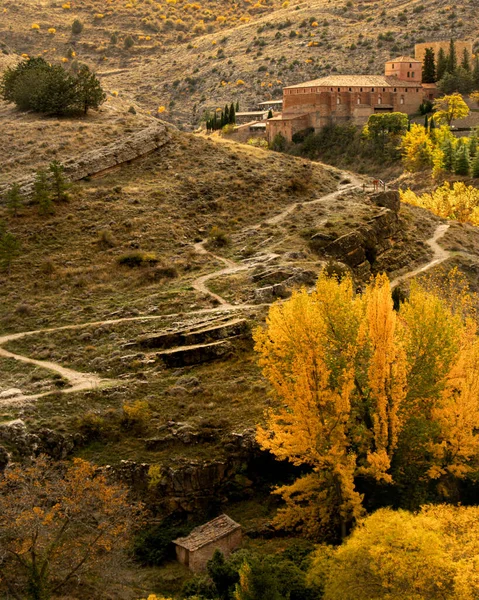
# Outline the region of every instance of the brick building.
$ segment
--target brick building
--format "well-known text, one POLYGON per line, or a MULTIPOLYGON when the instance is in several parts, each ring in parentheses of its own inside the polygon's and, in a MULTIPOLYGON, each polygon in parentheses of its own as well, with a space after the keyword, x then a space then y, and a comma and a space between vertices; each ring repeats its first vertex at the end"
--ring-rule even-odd
POLYGON ((413 58, 402 56, 385 63, 385 76, 371 75, 333 75, 284 88, 283 93, 283 110, 281 114, 267 121, 267 138, 270 142, 279 132, 289 141, 294 133, 309 128, 318 129, 332 123, 344 123, 349 122, 359 125, 364 125, 371 114, 389 112, 417 113, 420 105, 425 98, 432 99, 435 95, 435 86, 426 87, 422 85, 422 61, 413 58))
POLYGON ((202 526, 195 528, 187 537, 175 539, 176 552, 177 560, 189 568, 192 572, 200 572, 205 570, 207 562, 211 559, 216 549, 219 549, 226 557, 241 544, 242 538, 242 533, 241 526, 226 515, 223 514, 202 526))

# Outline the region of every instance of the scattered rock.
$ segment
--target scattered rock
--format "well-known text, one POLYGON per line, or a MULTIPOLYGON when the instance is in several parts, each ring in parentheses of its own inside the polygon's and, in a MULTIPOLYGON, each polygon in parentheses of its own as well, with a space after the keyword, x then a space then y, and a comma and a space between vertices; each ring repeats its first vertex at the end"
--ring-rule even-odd
POLYGON ((157 354, 157 358, 161 359, 168 368, 175 368, 207 362, 214 360, 223 359, 231 355, 234 346, 228 341, 222 340, 208 344, 200 344, 175 348, 157 354))
POLYGON ((15 388, 11 388, 0 392, 0 399, 7 399, 14 398, 19 396, 23 396, 23 394, 22 390, 15 388))
POLYGON ((398 191, 394 190, 389 190, 374 194, 370 198, 375 205, 379 206, 384 207, 389 209, 396 213, 398 213, 400 209, 400 195, 398 191))

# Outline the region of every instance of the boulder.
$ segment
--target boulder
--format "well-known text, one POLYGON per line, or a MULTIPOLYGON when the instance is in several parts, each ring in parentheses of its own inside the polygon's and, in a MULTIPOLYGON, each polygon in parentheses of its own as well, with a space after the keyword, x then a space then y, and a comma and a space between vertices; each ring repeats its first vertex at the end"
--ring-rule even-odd
POLYGON ((16 397, 23 396, 23 394, 22 390, 15 388, 11 388, 0 392, 0 400, 3 399, 10 399, 16 397))
POLYGON ((374 204, 378 206, 387 208, 391 210, 396 213, 398 213, 400 209, 400 195, 398 191, 394 190, 389 190, 374 194, 370 198, 374 204))

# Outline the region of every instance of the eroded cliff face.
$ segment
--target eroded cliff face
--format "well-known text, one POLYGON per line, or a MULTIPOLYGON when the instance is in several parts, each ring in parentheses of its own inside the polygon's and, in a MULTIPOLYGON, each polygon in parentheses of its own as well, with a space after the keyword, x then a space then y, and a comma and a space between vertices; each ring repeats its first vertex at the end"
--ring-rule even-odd
MULTIPOLYGON (((80 156, 68 159, 62 163, 66 177, 71 183, 88 177, 93 177, 101 175, 149 154, 159 149, 169 142, 171 138, 169 127, 163 123, 159 122, 127 137, 122 137, 117 141, 104 147, 95 149, 80 156)), ((20 186, 21 193, 28 198, 33 192, 34 177, 30 176, 17 181, 20 186)), ((0 203, 5 202, 4 195, 10 186, 4 184, 0 189, 0 203)))

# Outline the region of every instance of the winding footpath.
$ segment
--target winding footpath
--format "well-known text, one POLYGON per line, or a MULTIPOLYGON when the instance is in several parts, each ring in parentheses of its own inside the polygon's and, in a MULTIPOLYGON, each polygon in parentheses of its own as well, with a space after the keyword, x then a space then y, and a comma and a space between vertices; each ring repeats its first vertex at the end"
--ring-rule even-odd
MULTIPOLYGON (((95 374, 79 372, 49 361, 34 359, 5 350, 3 346, 9 342, 40 334, 82 329, 91 327, 113 325, 128 322, 143 322, 168 318, 182 317, 206 314, 218 314, 262 307, 266 304, 243 304, 233 305, 219 295, 211 291, 207 285, 208 281, 223 276, 253 269, 258 263, 250 259, 243 264, 239 264, 227 258, 216 255, 205 248, 206 239, 193 245, 198 254, 208 255, 225 265, 223 268, 201 276, 192 282, 192 287, 199 292, 209 296, 219 303, 217 307, 173 314, 128 317, 28 331, 0 336, 0 357, 13 359, 24 363, 31 364, 56 373, 68 381, 69 387, 62 389, 29 396, 19 395, 0 399, 0 407, 11 406, 25 403, 53 393, 60 393, 64 394, 76 392, 103 389, 114 386, 119 382, 114 380, 101 378, 95 374)), ((276 225, 282 222, 298 207, 312 205, 339 197, 345 192, 360 188, 363 183, 350 173, 337 171, 342 178, 347 178, 349 183, 341 185, 338 190, 311 201, 291 203, 280 213, 256 225, 247 227, 247 231, 256 230, 265 225, 276 225)), ((391 283, 392 289, 403 282, 438 265, 450 256, 450 252, 442 248, 438 243, 448 230, 450 224, 439 224, 432 237, 426 241, 433 252, 433 257, 429 262, 394 279, 391 283)), ((276 254, 271 253, 262 256, 262 260, 276 258, 276 254)))

